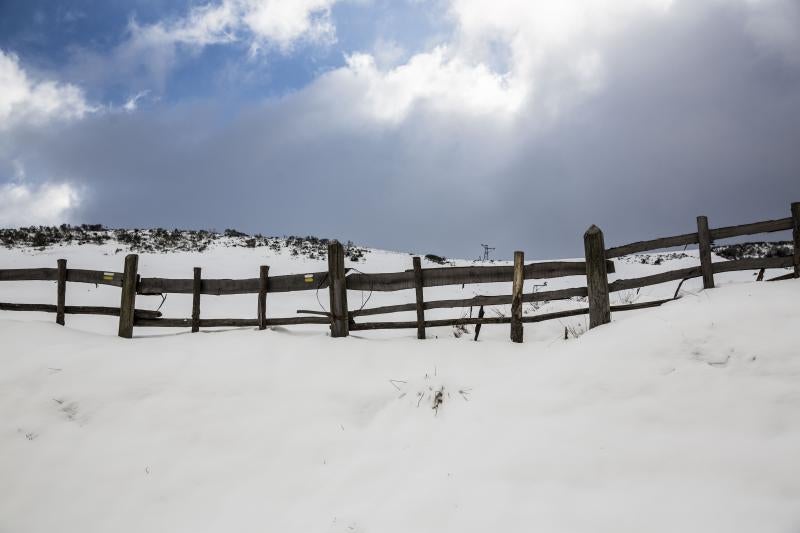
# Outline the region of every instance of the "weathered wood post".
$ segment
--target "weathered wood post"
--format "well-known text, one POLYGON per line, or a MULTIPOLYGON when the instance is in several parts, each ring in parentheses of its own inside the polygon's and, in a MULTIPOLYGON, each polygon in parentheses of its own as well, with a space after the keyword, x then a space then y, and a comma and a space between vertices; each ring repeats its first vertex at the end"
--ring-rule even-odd
POLYGON ((259 277, 260 281, 258 297, 258 312, 259 330, 263 330, 266 329, 266 302, 268 287, 269 266, 265 265, 261 265, 259 272, 259 277))
POLYGON ((125 338, 132 338, 135 315, 135 303, 138 269, 138 254, 128 254, 125 259, 124 270, 122 282, 119 325, 118 336, 125 338))
POLYGON ((510 335, 512 342, 519 343, 523 343, 522 305, 522 297, 524 282, 524 253, 521 251, 515 251, 514 256, 514 264, 512 288, 511 319, 511 324, 510 335))
POLYGON ((415 287, 416 303, 417 325, 417 333, 418 339, 426 339, 424 309, 423 284, 423 274, 421 266, 421 260, 418 256, 413 258, 413 264, 415 287))
POLYGON ((57 278, 57 298, 56 323, 60 325, 65 325, 65 298, 66 288, 67 266, 67 259, 58 259, 57 262, 58 267, 57 278))
POLYGON ((199 332, 200 326, 200 305, 202 284, 201 271, 201 267, 194 267, 193 272, 193 299, 192 304, 191 327, 191 333, 199 332))
MULTIPOLYGON (((478 323, 475 328, 474 341, 478 340, 482 325, 481 323, 478 323)), ((479 307, 478 317, 476 318, 480 319, 484 318, 485 313, 483 304, 479 307)))
POLYGON ((795 202, 791 204, 791 208, 793 223, 794 259, 794 278, 800 278, 800 202, 795 202))
POLYGON ((335 240, 328 245, 329 286, 331 321, 331 337, 347 337, 349 334, 349 322, 344 261, 344 250, 342 244, 335 240))
POLYGON ((714 284, 713 267, 711 259, 711 238, 708 224, 708 220, 706 216, 697 216, 697 224, 699 248, 699 252, 704 289, 709 289, 714 288, 714 284))
POLYGON ((590 321, 589 327, 593 328, 610 322, 611 318, 608 282, 604 240, 602 231, 596 225, 592 225, 584 234, 585 257, 590 321))

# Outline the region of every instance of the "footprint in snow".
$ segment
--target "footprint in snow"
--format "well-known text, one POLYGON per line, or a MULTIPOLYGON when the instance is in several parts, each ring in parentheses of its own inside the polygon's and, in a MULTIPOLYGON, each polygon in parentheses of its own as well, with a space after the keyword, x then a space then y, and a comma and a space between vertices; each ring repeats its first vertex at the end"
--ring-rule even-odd
POLYGON ((60 406, 59 411, 64 414, 69 421, 80 421, 82 426, 85 420, 78 420, 79 404, 76 402, 67 402, 62 399, 58 399, 54 398, 53 401, 60 406))

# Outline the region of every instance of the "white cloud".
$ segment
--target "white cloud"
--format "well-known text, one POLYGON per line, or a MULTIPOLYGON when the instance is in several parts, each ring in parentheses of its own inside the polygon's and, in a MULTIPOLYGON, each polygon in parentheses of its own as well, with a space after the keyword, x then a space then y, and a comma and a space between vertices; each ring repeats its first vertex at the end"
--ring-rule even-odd
POLYGON ((54 121, 74 121, 101 109, 88 104, 81 89, 73 85, 60 83, 50 80, 37 80, 32 78, 21 65, 17 55, 0 50, 0 167, 3 173, 12 176, 13 181, 0 184, 0 226, 14 226, 36 224, 54 224, 63 222, 80 203, 80 196, 74 186, 66 182, 49 182, 34 184, 28 182, 24 160, 12 155, 19 150, 11 147, 20 126, 48 126, 54 121))
POLYGON ((132 50, 166 46, 183 45, 201 47, 216 44, 244 41, 249 43, 252 51, 272 44, 286 51, 298 40, 306 40, 314 42, 327 42, 333 38, 335 31, 330 18, 330 8, 336 0, 223 0, 219 3, 211 3, 194 7, 183 17, 170 21, 162 21, 149 25, 141 26, 134 21, 130 23, 131 42, 126 45, 132 50))
POLYGON ((63 84, 48 80, 40 81, 32 80, 20 65, 18 57, 14 54, 0 50, 0 130, 8 129, 17 124, 24 122, 40 124, 52 119, 71 119, 80 118, 94 110, 86 101, 82 89, 70 84, 63 84))
POLYGON ((145 90, 139 92, 131 97, 126 102, 122 107, 123 110, 129 113, 136 111, 138 108, 138 102, 143 98, 147 96, 150 92, 149 90, 145 90))
POLYGON ((79 206, 80 200, 79 194, 73 186, 67 183, 46 183, 38 186, 34 186, 23 183, 7 183, 0 186, 0 227, 12 227, 28 225, 48 225, 59 224, 66 221, 71 211, 79 206))
POLYGON ((235 28, 238 18, 238 14, 233 8, 232 4, 226 1, 219 5, 208 5, 193 7, 186 16, 169 22, 162 21, 149 25, 141 26, 133 19, 129 25, 133 42, 128 45, 134 48, 146 48, 153 46, 184 44, 202 47, 213 44, 232 42, 236 39, 232 32, 235 28))
POLYGON ((347 57, 347 66, 334 73, 329 80, 335 82, 345 78, 360 92, 352 101, 363 113, 379 121, 397 123, 403 120, 416 105, 438 112, 463 112, 476 115, 513 113, 521 104, 524 96, 516 80, 506 75, 494 73, 483 64, 471 64, 463 62, 461 57, 450 57, 448 47, 440 46, 429 52, 414 55, 407 63, 391 69, 382 71, 376 66, 375 59, 370 54, 354 54, 347 57))
POLYGON ((298 39, 304 39, 314 42, 329 42, 334 38, 335 29, 330 17, 330 9, 336 0, 227 0, 226 3, 237 6, 243 23, 254 37, 255 47, 273 43, 286 50, 298 39))
POLYGON ((523 109, 533 109, 543 120, 555 117, 571 104, 602 88, 605 77, 603 47, 608 39, 641 17, 663 15, 669 11, 673 0, 458 0, 450 0, 448 12, 454 23, 454 31, 448 40, 401 61, 402 50, 391 46, 388 61, 386 42, 378 39, 373 53, 354 53, 346 56, 346 65, 325 75, 316 82, 316 91, 342 95, 347 104, 378 123, 399 124, 417 108, 437 113, 492 117, 501 120, 516 117, 523 109))
POLYGON ((328 44, 335 41, 335 29, 330 17, 330 8, 338 0, 221 0, 193 7, 183 16, 143 25, 132 19, 128 26, 128 36, 112 53, 112 61, 106 62, 91 52, 79 52, 89 64, 95 63, 94 68, 105 72, 112 71, 123 76, 146 73, 150 76, 149 83, 163 87, 168 74, 178 61, 180 52, 197 52, 208 46, 238 43, 248 47, 251 57, 266 49, 277 49, 287 54, 297 42, 328 44))
MULTIPOLYGON (((669 17, 678 5, 672 0, 449 0, 447 11, 454 25, 453 35, 428 50, 399 61, 401 50, 393 52, 387 61, 385 41, 377 40, 372 53, 355 53, 347 56, 346 65, 318 81, 331 92, 339 93, 346 88, 344 97, 353 107, 379 123, 398 124, 417 108, 440 113, 489 116, 502 120, 528 112, 539 121, 552 121, 588 96, 603 89, 607 76, 605 58, 617 36, 636 25, 669 17)), ((716 3, 746 10, 747 29, 761 46, 781 54, 790 61, 800 64, 800 4, 779 0, 711 0, 716 3)))

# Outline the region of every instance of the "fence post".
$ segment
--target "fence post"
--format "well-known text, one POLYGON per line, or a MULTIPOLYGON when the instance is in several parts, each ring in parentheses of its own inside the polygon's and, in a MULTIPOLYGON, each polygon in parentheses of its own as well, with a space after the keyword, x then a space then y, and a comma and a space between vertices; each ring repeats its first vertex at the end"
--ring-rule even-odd
MULTIPOLYGON (((481 330, 482 324, 478 323, 475 328, 474 341, 477 341, 481 330)), ((483 304, 481 305, 479 309, 478 315, 478 319, 480 319, 484 318, 485 313, 483 304)))
POLYGON ((524 253, 521 251, 515 251, 514 256, 514 264, 512 288, 511 319, 511 326, 510 335, 512 342, 519 343, 523 343, 522 305, 522 297, 524 282, 524 253))
POLYGON ((331 337, 347 337, 349 334, 349 316, 347 302, 346 284, 344 262, 344 250, 342 244, 335 240, 328 245, 329 284, 331 323, 331 337))
POLYGON ((589 327, 593 328, 610 322, 611 318, 609 296, 609 292, 603 233, 596 225, 592 225, 584 234, 585 257, 590 323, 589 327))
POLYGON ((260 282, 258 298, 258 310, 259 330, 262 330, 266 329, 266 302, 268 287, 269 266, 263 264, 260 268, 259 274, 260 282))
POLYGON ((193 291, 191 331, 192 333, 199 332, 200 324, 200 304, 202 284, 201 273, 201 267, 194 267, 193 272, 193 291))
POLYGON ((66 287, 67 265, 67 259, 58 259, 57 262, 58 267, 57 280, 57 298, 56 323, 60 325, 65 325, 65 297, 66 287))
POLYGON ((791 208, 793 223, 794 258, 794 278, 800 278, 800 202, 795 202, 791 204, 791 208))
POLYGON ((417 333, 418 339, 425 339, 426 335, 425 328, 423 288, 423 275, 421 265, 421 260, 418 256, 413 258, 413 265, 415 285, 416 301, 417 327, 417 333))
POLYGON ((699 252, 704 289, 709 289, 714 288, 714 284, 713 267, 711 259, 711 239, 707 216, 697 216, 697 224, 699 248, 699 252))
POLYGON ((134 323, 135 303, 138 268, 138 254, 128 254, 125 259, 124 269, 121 292, 120 314, 119 323, 118 336, 125 338, 132 338, 134 323))

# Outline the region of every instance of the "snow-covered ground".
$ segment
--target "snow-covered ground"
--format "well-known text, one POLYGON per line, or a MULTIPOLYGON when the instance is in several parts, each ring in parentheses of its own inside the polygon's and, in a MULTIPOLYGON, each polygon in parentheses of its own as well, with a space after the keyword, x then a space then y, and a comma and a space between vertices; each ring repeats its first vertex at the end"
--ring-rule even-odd
MULTIPOLYGON (((136 329, 133 341, 116 338, 116 318, 67 315, 67 327, 55 326, 53 314, 0 312, 0 532, 133 532, 272 531, 291 532, 682 531, 800 531, 800 356, 797 339, 800 282, 753 283, 753 271, 717 275, 717 290, 700 291, 700 279, 684 283, 683 298, 658 308, 615 314, 611 324, 564 341, 564 327, 579 335, 585 328, 585 317, 525 325, 525 344, 510 343, 508 326, 484 326, 479 343, 451 328, 430 329, 428 341, 416 341, 414 330, 361 332, 345 339, 330 339, 324 326, 203 331, 136 329), (433 410, 439 390, 443 403, 433 410)), ((203 253, 142 254, 139 265, 142 276, 189 277, 195 265, 208 277, 256 277, 259 264, 270 264, 272 275, 326 270, 325 263, 264 249, 214 247, 203 253)), ((42 251, 0 249, 0 268, 51 266, 63 256, 71 267, 121 271, 124 253, 110 244, 56 247, 42 251)), ((296 316, 295 310, 327 308, 327 291, 268 295, 270 316, 296 316)), ((255 295, 202 298, 203 317, 249 317, 255 315, 255 295)), ((0 301, 55 303, 54 282, 2 282, 0 301)), ((696 251, 655 266, 621 258, 612 279, 635 277, 697 264, 696 251)), ((68 283, 67 304, 119 305, 119 288, 68 283)), ((347 264, 366 273, 410 269, 410 255, 372 250, 363 262, 347 264)), ((427 299, 510 293, 510 284, 425 289, 427 299)), ((413 301, 413 291, 367 294, 349 292, 350 309, 413 301)), ((616 302, 670 297, 678 282, 616 295, 616 302)), ((166 317, 189 317, 191 295, 170 295, 162 308, 166 317)), ((530 314, 586 305, 568 300, 525 310, 530 314)), ((548 281, 547 290, 585 283, 576 277, 548 281)), ((137 308, 156 309, 160 297, 137 297, 137 308)), ((461 316, 462 310, 433 310, 426 317, 461 316)), ((412 313, 370 318, 414 319, 412 313)))

